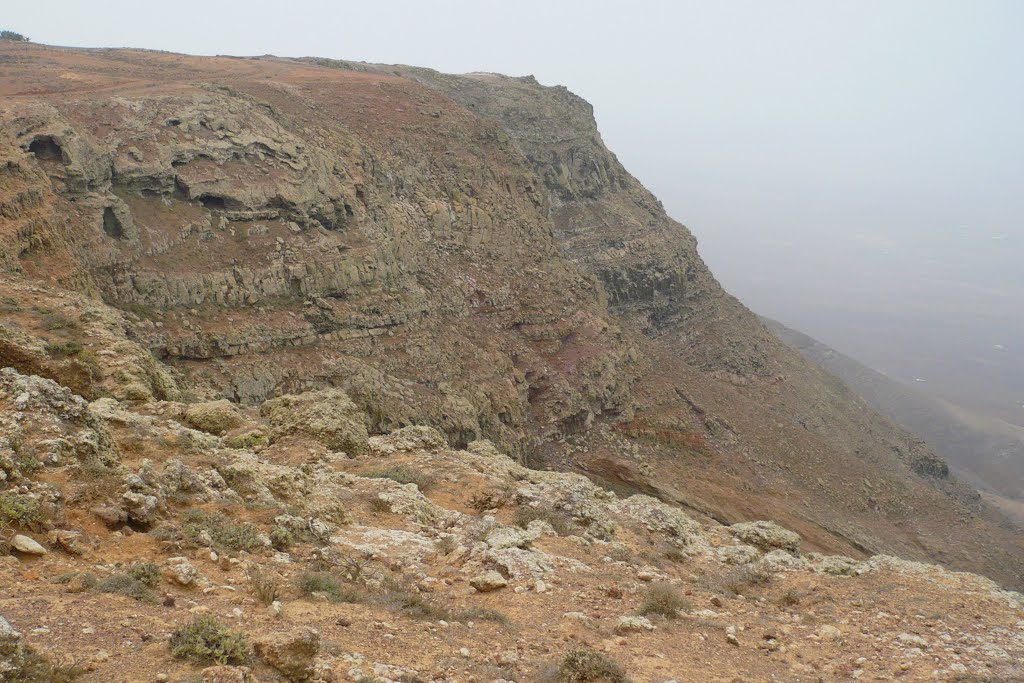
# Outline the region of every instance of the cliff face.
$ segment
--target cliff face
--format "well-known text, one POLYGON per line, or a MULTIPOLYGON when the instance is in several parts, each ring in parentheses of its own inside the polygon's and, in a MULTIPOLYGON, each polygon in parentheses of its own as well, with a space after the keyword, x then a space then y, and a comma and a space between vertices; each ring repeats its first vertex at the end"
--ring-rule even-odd
POLYGON ((621 491, 644 491, 725 522, 769 516, 801 532, 811 548, 859 554, 884 550, 1016 581, 1023 541, 968 488, 948 478, 943 463, 865 406, 854 394, 777 341, 751 313, 721 289, 698 256, 695 241, 603 146, 589 105, 564 89, 496 75, 450 76, 415 68, 274 59, 199 58, 133 51, 90 51, 7 44, 0 48, 0 228, 4 290, 19 312, 4 322, 0 345, 5 364, 60 380, 88 398, 218 398, 256 405, 275 395, 333 386, 344 389, 369 415, 371 432, 429 422, 458 447, 486 436, 528 463, 579 470, 621 491), (77 342, 107 360, 89 365, 55 347, 69 328, 53 326, 52 309, 74 309, 68 291, 91 297, 98 311, 76 328, 77 342))

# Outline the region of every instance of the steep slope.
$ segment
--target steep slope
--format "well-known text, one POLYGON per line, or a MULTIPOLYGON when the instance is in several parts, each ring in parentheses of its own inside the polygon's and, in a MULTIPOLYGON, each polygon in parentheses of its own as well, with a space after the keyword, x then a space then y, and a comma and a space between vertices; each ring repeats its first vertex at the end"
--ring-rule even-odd
POLYGON ((866 406, 855 394, 775 339, 756 317, 721 289, 697 255, 695 241, 619 163, 601 142, 589 105, 564 89, 493 75, 446 76, 418 69, 276 59, 199 58, 159 53, 4 45, 0 78, 0 231, 7 273, 0 284, 18 314, 5 319, 1 348, 6 365, 56 379, 90 399, 110 394, 121 400, 225 398, 256 405, 276 395, 337 386, 368 413, 371 433, 423 422, 439 428, 456 448, 485 436, 528 464, 582 471, 619 492, 646 492, 723 523, 768 517, 800 532, 808 548, 860 556, 883 551, 974 570, 1018 586, 1023 537, 971 489, 948 477, 944 463, 866 406), (106 302, 104 334, 76 332, 90 324, 30 297, 57 301, 69 290, 106 302), (72 341, 106 362, 83 363, 72 341))
POLYGON ((917 391, 874 370, 814 339, 773 320, 762 318, 768 327, 781 339, 855 390, 877 410, 925 440, 935 451, 943 456, 960 476, 977 487, 1011 499, 1024 500, 1024 430, 1008 423, 974 414, 917 391))

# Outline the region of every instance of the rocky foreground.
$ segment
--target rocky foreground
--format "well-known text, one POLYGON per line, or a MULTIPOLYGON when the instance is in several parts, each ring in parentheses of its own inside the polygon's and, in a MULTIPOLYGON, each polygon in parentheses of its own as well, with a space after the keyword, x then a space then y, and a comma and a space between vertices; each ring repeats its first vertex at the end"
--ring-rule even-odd
POLYGON ((244 410, 225 401, 189 404, 158 400, 130 402, 104 397, 90 403, 53 381, 0 369, 0 476, 8 486, 0 495, 0 519, 7 554, 0 559, 0 676, 3 680, 164 681, 793 681, 902 680, 1001 681, 1024 678, 1024 597, 979 576, 881 555, 863 561, 801 552, 800 536, 769 521, 725 525, 695 519, 645 494, 622 498, 577 474, 526 469, 482 439, 456 451, 434 428, 412 426, 381 436, 368 436, 365 415, 338 389, 287 395, 244 410))

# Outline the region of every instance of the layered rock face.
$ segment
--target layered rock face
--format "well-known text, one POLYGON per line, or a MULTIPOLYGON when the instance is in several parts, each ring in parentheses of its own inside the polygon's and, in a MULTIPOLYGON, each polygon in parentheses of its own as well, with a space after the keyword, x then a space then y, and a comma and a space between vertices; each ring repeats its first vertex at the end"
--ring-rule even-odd
POLYGON ((12 312, 0 333, 4 364, 63 383, 87 398, 216 400, 258 405, 281 394, 341 389, 367 414, 369 433, 428 423, 459 447, 486 436, 527 464, 582 471, 620 492, 644 492, 724 522, 771 517, 800 532, 811 548, 856 555, 885 551, 983 572, 1005 582, 1018 582, 1023 539, 968 488, 947 477, 939 461, 865 406, 854 394, 779 343, 748 310, 722 290, 697 255, 695 239, 621 165, 601 142, 589 105, 564 89, 497 75, 448 76, 425 70, 316 60, 201 58, 132 51, 85 51, 8 44, 0 48, 0 237, 4 295, 12 312), (55 327, 54 310, 76 325, 55 327))

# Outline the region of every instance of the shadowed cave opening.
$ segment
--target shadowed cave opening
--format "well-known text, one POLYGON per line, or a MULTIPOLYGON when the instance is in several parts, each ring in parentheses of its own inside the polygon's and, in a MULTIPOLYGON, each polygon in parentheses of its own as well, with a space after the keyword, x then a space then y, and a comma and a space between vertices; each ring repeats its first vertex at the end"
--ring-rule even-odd
POLYGON ((207 194, 203 194, 198 197, 199 202, 207 209, 213 209, 222 210, 226 208, 226 202, 225 198, 219 196, 207 194))
POLYGON ((109 237, 120 240, 124 238, 123 228, 120 220, 111 207, 105 207, 103 212, 102 223, 103 230, 109 237))
POLYGON ((32 154, 40 161, 63 161, 63 152, 61 147, 51 136, 42 136, 33 140, 30 144, 28 150, 32 154))

